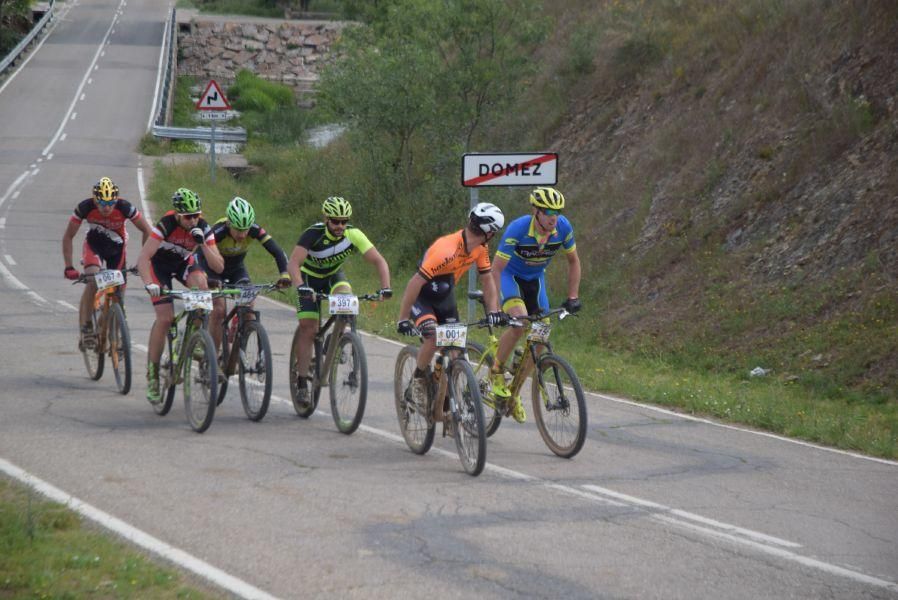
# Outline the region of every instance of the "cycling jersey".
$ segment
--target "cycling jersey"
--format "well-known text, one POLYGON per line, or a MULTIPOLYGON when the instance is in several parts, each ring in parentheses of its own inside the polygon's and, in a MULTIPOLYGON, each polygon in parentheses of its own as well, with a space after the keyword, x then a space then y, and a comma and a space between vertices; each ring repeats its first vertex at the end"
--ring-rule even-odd
POLYGON ((374 246, 361 230, 355 228, 351 225, 347 225, 343 235, 337 238, 332 235, 324 223, 317 223, 304 231, 296 244, 304 248, 309 252, 301 267, 302 272, 317 278, 325 278, 339 271, 341 267, 348 257, 357 251, 363 255, 374 246))
POLYGON ((212 224, 212 232, 215 238, 217 246, 224 260, 224 270, 219 274, 210 270, 204 256, 198 255, 201 264, 210 278, 234 283, 242 279, 248 279, 248 275, 244 266, 244 259, 249 247, 250 242, 257 240, 275 258, 279 274, 287 272, 287 258, 283 251, 266 231, 257 223, 253 223, 244 239, 238 241, 230 235, 230 227, 227 218, 223 218, 212 224))
POLYGON ((469 254, 466 249, 466 235, 463 229, 439 238, 429 247, 418 266, 418 273, 428 282, 422 287, 421 295, 432 300, 440 299, 448 295, 453 291, 455 283, 467 272, 471 265, 476 264, 480 274, 488 273, 491 268, 488 252, 488 248, 485 244, 477 246, 469 254))
POLYGON ((117 199, 112 211, 107 215, 103 215, 98 209, 94 199, 89 198, 80 202, 76 207, 70 219, 79 225, 86 220, 89 226, 86 238, 92 245, 107 245, 111 243, 119 245, 124 245, 128 238, 125 223, 128 219, 136 224, 140 217, 140 211, 129 202, 121 198, 117 199))
MULTIPOLYGON (((178 224, 176 212, 172 210, 166 213, 152 228, 151 237, 162 242, 153 258, 153 262, 164 263, 170 263, 176 266, 179 262, 192 261, 192 256, 198 245, 191 235, 190 231, 183 228, 178 224)), ((199 227, 204 233, 206 246, 216 246, 216 240, 209 225, 204 219, 200 218, 196 223, 195 227, 199 227)))
POLYGON ((509 260, 503 272, 528 280, 536 279, 542 275, 554 255, 560 250, 566 254, 576 250, 573 229, 566 216, 559 216, 555 228, 548 237, 540 242, 536 228, 535 218, 531 215, 524 215, 510 222, 503 235, 495 256, 509 260))

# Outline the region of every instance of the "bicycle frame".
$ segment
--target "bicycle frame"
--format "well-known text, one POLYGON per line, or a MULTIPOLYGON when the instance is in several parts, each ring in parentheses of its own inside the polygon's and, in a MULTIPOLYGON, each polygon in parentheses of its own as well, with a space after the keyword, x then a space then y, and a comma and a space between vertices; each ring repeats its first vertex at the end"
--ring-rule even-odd
MULTIPOLYGON (((179 385, 183 383, 185 361, 184 346, 191 335, 197 328, 206 329, 208 322, 208 312, 200 308, 189 310, 183 309, 176 314, 172 322, 171 328, 177 330, 181 321, 185 321, 184 330, 178 336, 179 340, 172 350, 175 355, 174 381, 164 382, 161 385, 165 387, 169 387, 173 385, 179 385)), ((176 297, 180 297, 180 292, 168 292, 168 294, 176 297)), ((167 377, 169 373, 162 373, 161 375, 167 377)))
MULTIPOLYGON (((236 373, 239 354, 236 347, 239 337, 238 333, 242 330, 246 321, 251 320, 248 315, 253 315, 255 321, 261 322, 261 314, 250 305, 237 303, 230 311, 226 311, 226 315, 222 322, 222 344, 230 344, 227 364, 223 366, 225 376, 228 377, 236 373), (233 339, 229 339, 228 325, 235 316, 237 317, 236 331, 233 339)), ((238 296, 244 288, 252 289, 258 292, 275 289, 277 285, 271 284, 239 286, 212 292, 214 296, 223 296, 226 302, 228 296, 238 296)))
MULTIPOLYGON (((331 370, 339 344, 337 343, 341 338, 348 325, 352 332, 356 332, 356 316, 351 314, 331 314, 322 326, 321 312, 319 310, 319 326, 314 340, 322 346, 330 330, 331 339, 335 342, 328 345, 323 364, 319 365, 318 374, 312 374, 316 379, 315 384, 319 387, 326 387, 330 385, 331 370)), ((379 300, 379 294, 366 294, 357 298, 361 301, 379 300)), ((316 301, 320 302, 328 299, 331 295, 319 292, 316 295, 316 301)))

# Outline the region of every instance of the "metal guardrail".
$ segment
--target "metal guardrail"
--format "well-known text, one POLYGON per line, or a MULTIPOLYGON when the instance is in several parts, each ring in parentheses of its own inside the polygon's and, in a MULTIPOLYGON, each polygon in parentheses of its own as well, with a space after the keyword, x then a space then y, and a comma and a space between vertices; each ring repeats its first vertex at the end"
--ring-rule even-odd
MULTIPOLYGON (((165 43, 167 47, 166 56, 166 63, 163 78, 163 84, 160 89, 157 101, 158 110, 150 130, 154 136, 160 138, 200 141, 211 143, 213 130, 209 127, 181 128, 166 125, 175 78, 174 68, 175 50, 176 9, 172 8, 165 43)), ((215 127, 215 143, 244 143, 248 140, 245 128, 225 128, 215 127)))
POLYGON ((2 74, 8 67, 12 65, 15 61, 50 21, 52 19, 55 0, 49 0, 49 6, 47 11, 44 15, 19 44, 11 50, 9 54, 0 62, 0 74, 2 74))

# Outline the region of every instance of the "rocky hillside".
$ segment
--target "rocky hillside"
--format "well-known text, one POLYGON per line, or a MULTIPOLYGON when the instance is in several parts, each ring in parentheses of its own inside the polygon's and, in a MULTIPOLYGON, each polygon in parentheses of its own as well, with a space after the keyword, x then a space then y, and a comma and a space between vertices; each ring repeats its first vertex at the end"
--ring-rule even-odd
MULTIPOLYGON (((591 2, 546 3, 556 19, 555 33, 542 58, 551 66, 536 84, 557 91, 562 109, 542 132, 541 144, 564 154, 562 185, 570 199, 581 251, 587 261, 588 292, 601 299, 601 343, 695 358, 712 368, 741 371, 760 364, 784 380, 819 387, 823 395, 856 394, 860 400, 898 399, 898 3, 856 0, 841 2, 659 2, 653 3, 608 1, 597 11, 591 2)), ((545 104, 535 107, 553 116, 545 104)))

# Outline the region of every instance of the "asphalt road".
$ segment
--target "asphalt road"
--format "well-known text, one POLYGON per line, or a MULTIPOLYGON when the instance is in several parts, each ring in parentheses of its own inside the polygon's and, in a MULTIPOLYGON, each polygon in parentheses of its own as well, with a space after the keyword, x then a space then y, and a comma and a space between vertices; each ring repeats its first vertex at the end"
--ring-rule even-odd
MULTIPOLYGON (((139 204, 153 165, 134 152, 151 110, 167 6, 153 0, 83 0, 61 4, 62 16, 25 65, 0 86, 0 470, 41 480, 130 527, 150 537, 167 557, 244 597, 435 598, 886 598, 898 595, 898 465, 699 420, 605 396, 589 395, 589 440, 575 460, 556 459, 541 442, 534 424, 505 423, 489 442, 487 470, 477 479, 463 474, 450 439, 439 439, 428 456, 414 456, 401 441, 392 402, 392 373, 398 344, 366 335, 370 377, 368 409, 362 429, 350 437, 338 433, 324 408, 307 421, 297 418, 288 402, 286 364, 295 318, 291 309, 266 301, 260 304, 275 354, 275 398, 268 416, 258 425, 245 419, 234 384, 209 431, 199 436, 187 427, 180 398, 169 417, 156 417, 144 399, 144 352, 153 310, 136 285, 128 302, 135 358, 135 384, 130 396, 118 396, 108 374, 98 382, 88 380, 76 344, 76 311, 81 289, 63 280, 60 240, 71 211, 101 175, 113 177, 126 196, 139 204)), ((408 273, 394 273, 394 282, 406 281, 408 273)), ((136 259, 136 235, 128 251, 136 259)))

